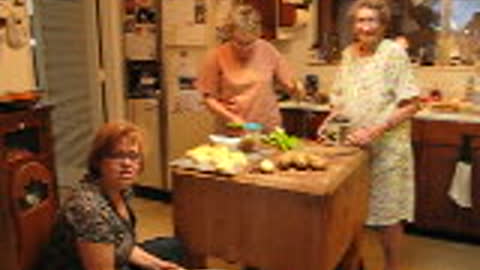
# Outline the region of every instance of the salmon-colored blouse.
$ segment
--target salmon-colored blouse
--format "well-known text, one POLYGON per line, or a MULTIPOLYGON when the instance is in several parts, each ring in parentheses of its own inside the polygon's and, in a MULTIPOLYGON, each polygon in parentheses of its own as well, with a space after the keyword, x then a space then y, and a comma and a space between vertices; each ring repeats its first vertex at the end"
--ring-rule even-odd
POLYGON ((281 119, 276 96, 274 92, 274 79, 278 80, 282 85, 286 87, 291 83, 294 76, 286 61, 275 48, 275 47, 266 41, 258 38, 252 45, 253 49, 252 55, 247 63, 243 63, 236 57, 232 42, 227 42, 209 52, 205 61, 199 73, 197 84, 197 88, 203 93, 205 97, 212 97, 223 103, 233 102, 239 106, 239 116, 248 122, 255 122, 263 124, 266 131, 270 131, 276 126, 281 125, 281 119))

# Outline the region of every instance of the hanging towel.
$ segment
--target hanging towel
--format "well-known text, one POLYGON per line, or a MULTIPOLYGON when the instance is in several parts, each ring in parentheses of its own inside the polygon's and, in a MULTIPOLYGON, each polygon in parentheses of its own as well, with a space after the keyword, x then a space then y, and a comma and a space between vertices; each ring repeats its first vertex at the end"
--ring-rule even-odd
POLYGON ((459 206, 464 208, 468 208, 472 207, 471 188, 471 182, 472 168, 471 164, 461 161, 457 162, 455 172, 451 182, 450 188, 448 194, 453 201, 459 206))

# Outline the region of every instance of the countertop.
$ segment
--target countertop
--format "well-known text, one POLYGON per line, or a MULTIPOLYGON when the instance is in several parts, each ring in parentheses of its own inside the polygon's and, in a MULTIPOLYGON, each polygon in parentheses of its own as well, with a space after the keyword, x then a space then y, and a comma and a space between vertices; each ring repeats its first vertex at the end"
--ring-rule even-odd
POLYGON ((328 147, 306 141, 303 143, 308 145, 309 153, 314 153, 319 156, 328 160, 328 165, 326 170, 319 170, 315 171, 311 170, 288 171, 276 170, 274 173, 268 174, 256 172, 241 172, 233 176, 227 176, 213 172, 194 170, 178 166, 173 169, 174 175, 181 176, 186 176, 204 179, 210 179, 210 181, 229 181, 244 185, 248 185, 256 188, 260 187, 300 194, 307 194, 313 196, 319 196, 330 195, 338 191, 338 188, 357 170, 361 167, 366 166, 368 158, 368 153, 357 148, 344 146, 328 147), (298 179, 303 179, 303 181, 298 181, 298 179))
MULTIPOLYGON (((443 121, 451 121, 469 123, 480 124, 480 114, 457 112, 436 112, 426 109, 417 113, 414 118, 420 120, 443 121)), ((290 101, 284 101, 279 103, 280 109, 286 110, 290 109, 295 110, 301 110, 317 112, 327 112, 331 109, 329 104, 315 104, 310 102, 300 101, 302 102, 290 101)))
POLYGON ((449 112, 433 112, 429 110, 422 110, 415 115, 415 119, 435 121, 443 121, 462 122, 467 123, 480 124, 480 115, 478 114, 467 113, 457 112, 447 113, 449 112))
POLYGON ((302 110, 318 112, 327 112, 331 109, 329 104, 316 104, 311 102, 301 101, 300 102, 294 101, 284 101, 279 103, 280 110, 281 109, 286 109, 286 110, 290 109, 295 110, 302 110))

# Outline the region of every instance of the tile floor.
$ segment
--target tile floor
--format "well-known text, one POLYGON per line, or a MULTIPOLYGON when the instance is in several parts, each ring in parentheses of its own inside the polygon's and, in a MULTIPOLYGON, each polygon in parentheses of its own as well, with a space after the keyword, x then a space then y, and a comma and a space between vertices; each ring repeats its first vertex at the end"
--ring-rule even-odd
MULTIPOLYGON (((480 245, 472 245, 411 235, 407 235, 404 247, 403 257, 405 258, 403 270, 480 270, 480 245)), ((173 234, 173 228, 171 216, 172 210, 171 205, 156 201, 137 198, 132 202, 139 221, 137 229, 140 240, 156 236, 169 236, 173 234)), ((380 249, 374 232, 368 231, 365 243, 363 249, 363 253, 365 254, 367 270, 381 270, 383 261, 380 249)), ((230 270, 237 270, 241 268, 237 265, 228 264, 218 259, 211 258, 208 262, 209 268, 220 268, 230 270)))

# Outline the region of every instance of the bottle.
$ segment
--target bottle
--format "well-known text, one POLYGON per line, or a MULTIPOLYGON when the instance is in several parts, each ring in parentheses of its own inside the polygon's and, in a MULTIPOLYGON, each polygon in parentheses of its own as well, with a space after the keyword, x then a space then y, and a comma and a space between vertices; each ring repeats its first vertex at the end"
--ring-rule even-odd
POLYGON ((465 95, 464 99, 467 101, 471 102, 474 100, 472 100, 475 90, 475 77, 473 76, 469 76, 471 77, 468 77, 465 90, 465 95))

